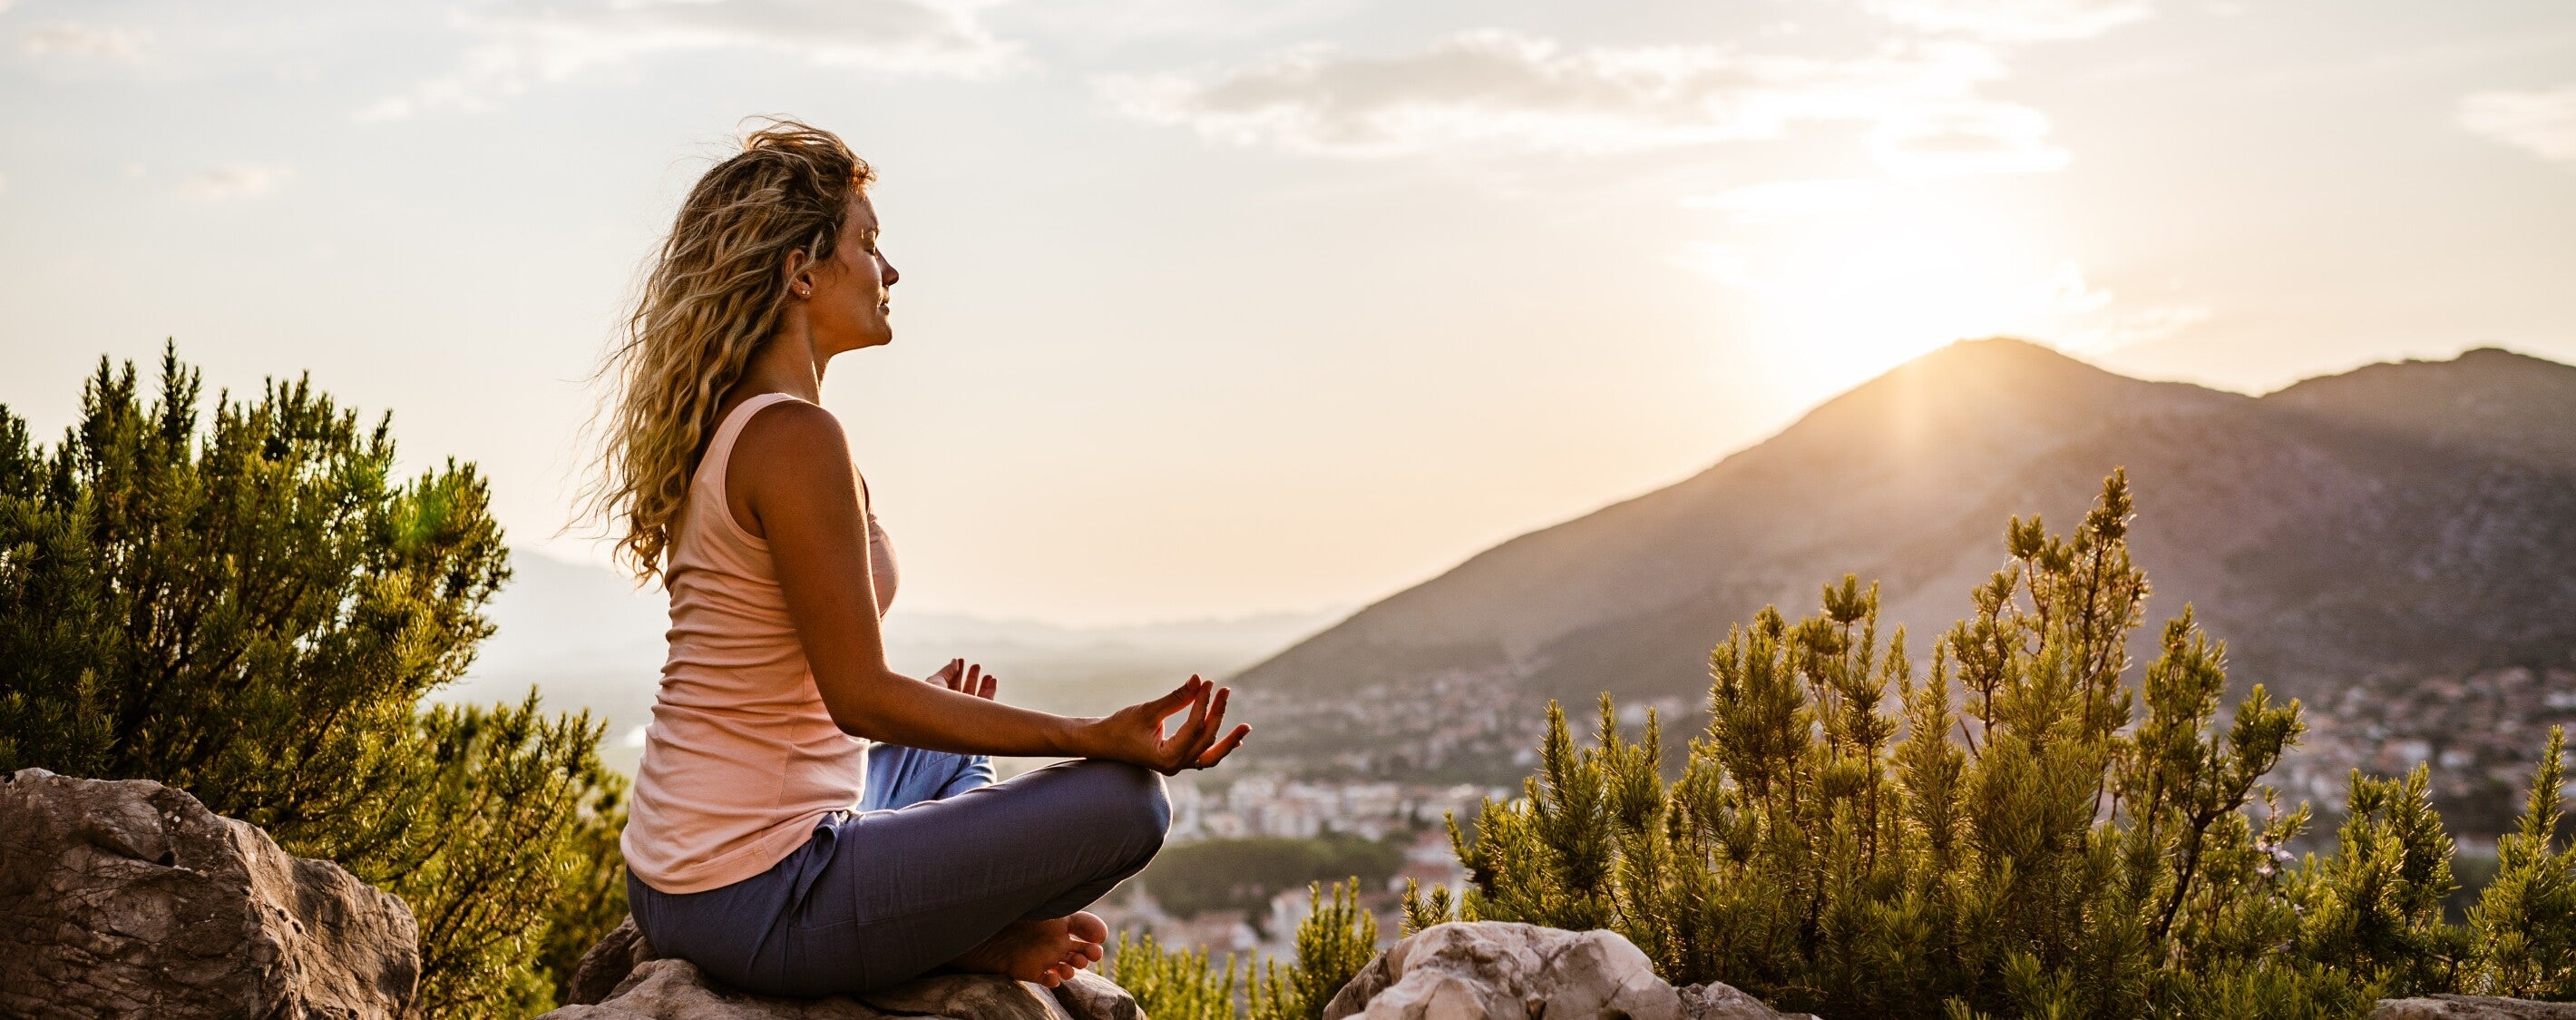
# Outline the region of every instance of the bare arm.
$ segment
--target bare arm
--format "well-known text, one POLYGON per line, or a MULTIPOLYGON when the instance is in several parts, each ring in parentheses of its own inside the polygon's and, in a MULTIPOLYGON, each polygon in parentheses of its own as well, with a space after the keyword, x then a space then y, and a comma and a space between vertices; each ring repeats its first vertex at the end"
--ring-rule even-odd
POLYGON ((866 543, 865 508, 841 427, 829 413, 812 404, 790 401, 756 411, 737 440, 728 481, 728 500, 745 528, 767 540, 783 594, 824 704, 839 728, 854 736, 941 751, 1003 755, 1092 757, 1133 762, 1168 773, 1214 765, 1240 744, 1250 727, 1222 728, 1228 692, 1194 676, 1164 697, 1101 717, 1066 717, 1007 705, 896 673, 886 664, 866 543), (1177 732, 1165 735, 1161 721, 1187 708, 1191 715, 1177 732))

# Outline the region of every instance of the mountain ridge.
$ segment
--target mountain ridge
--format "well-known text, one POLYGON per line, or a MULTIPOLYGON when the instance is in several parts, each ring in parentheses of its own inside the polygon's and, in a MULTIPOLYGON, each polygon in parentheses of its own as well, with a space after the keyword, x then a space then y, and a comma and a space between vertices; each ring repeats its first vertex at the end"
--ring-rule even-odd
POLYGON ((1706 651, 1766 603, 1795 615, 1812 610, 1818 585, 1850 573, 1882 583, 1884 621, 1913 626, 1916 650, 1968 610, 1967 591, 2003 562, 2000 538, 2007 517, 2037 513, 2062 529, 2086 508, 2113 467, 2127 468, 2140 506, 2133 546, 2151 581, 2150 624, 2193 604, 2206 628, 2233 647, 2236 677, 2294 695, 2325 694, 2363 675, 2565 655, 2576 642, 2576 429, 2576 367, 2488 349, 2447 361, 2394 363, 2306 381, 2260 397, 2126 377, 2027 342, 1999 339, 1954 343, 1829 400, 1772 437, 1671 485, 1505 541, 1236 675, 1245 690, 1299 698, 1474 679, 1500 696, 1588 699, 1596 692, 1686 704, 1704 696, 1706 651))

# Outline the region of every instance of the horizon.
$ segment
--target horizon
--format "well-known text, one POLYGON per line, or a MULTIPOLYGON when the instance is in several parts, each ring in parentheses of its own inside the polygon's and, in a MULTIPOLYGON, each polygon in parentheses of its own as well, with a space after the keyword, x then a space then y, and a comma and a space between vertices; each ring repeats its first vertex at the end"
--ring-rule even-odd
POLYGON ((1688 478, 1865 381, 1961 337, 2017 334, 2118 374, 2255 394, 2389 360, 2450 358, 2481 346, 2576 363, 2576 310, 2559 293, 2576 265, 2576 10, 2530 0, 2358 12, 2319 0, 2243 4, 2162 0, 1775 0, 1717 10, 1641 0, 1573 11, 1543 5, 1189 4, 1095 0, 1048 6, 865 0, 863 14, 789 31, 775 6, 568 3, 538 13, 505 0, 346 9, 305 2, 248 8, 0 2, 0 105, 22 129, 0 140, 0 297, 18 311, 0 334, 0 403, 55 436, 99 356, 150 365, 166 336, 218 391, 299 375, 369 417, 391 410, 406 469, 454 458, 480 465, 514 546, 595 565, 595 546, 553 534, 567 511, 588 370, 678 197, 749 113, 790 112, 843 135, 883 175, 874 192, 895 266, 895 345, 835 370, 824 398, 849 429, 905 572, 898 610, 1086 629, 1355 609, 1438 575, 1493 545, 1688 478))

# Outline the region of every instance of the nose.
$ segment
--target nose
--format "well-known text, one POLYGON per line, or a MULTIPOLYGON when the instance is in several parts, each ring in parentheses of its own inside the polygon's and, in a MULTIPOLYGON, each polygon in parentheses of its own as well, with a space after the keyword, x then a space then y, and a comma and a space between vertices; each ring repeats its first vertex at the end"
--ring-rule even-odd
POLYGON ((882 273, 883 286, 890 287, 900 279, 900 275, 889 261, 880 256, 880 261, 882 273))

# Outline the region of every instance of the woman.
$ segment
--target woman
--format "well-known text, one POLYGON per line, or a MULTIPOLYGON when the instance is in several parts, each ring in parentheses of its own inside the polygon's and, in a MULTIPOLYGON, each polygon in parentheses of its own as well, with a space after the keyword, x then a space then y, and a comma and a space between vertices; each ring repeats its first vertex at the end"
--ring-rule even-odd
POLYGON ((896 570, 836 420, 817 403, 822 375, 833 356, 890 342, 888 290, 900 277, 877 248, 878 222, 865 190, 874 173, 833 135, 791 122, 760 130, 692 187, 609 367, 619 383, 593 506, 614 523, 620 553, 643 577, 659 576, 670 594, 669 649, 622 840, 633 917, 653 946, 745 990, 805 997, 876 989, 944 966, 1055 985, 1101 957, 1105 925, 1082 908, 1143 867, 1160 846, 1170 815, 1160 775, 1218 764, 1250 730, 1223 730, 1227 692, 1194 676, 1168 696, 1097 718, 1069 718, 999 704, 982 669, 952 661, 925 683, 888 667, 878 621, 894 595, 896 570), (993 783, 989 754, 1078 758, 993 783), (1186 709, 1186 722, 1167 735, 1163 723, 1186 709))

